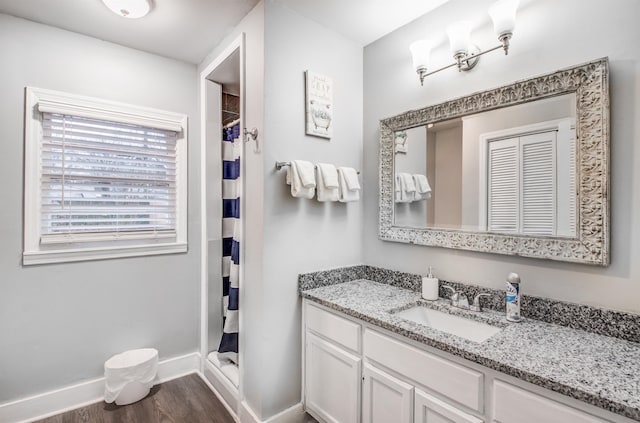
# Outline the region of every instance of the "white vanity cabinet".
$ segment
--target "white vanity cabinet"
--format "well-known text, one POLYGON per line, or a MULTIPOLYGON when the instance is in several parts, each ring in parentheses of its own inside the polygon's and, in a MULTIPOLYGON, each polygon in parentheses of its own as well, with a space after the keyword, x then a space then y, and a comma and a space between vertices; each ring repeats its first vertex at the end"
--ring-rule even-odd
POLYGON ((360 423, 360 411, 362 380, 362 375, 360 343, 361 337, 359 324, 323 310, 311 304, 305 303, 304 342, 304 400, 307 411, 321 421, 335 423, 360 423))
POLYGON ((343 423, 359 423, 359 406, 361 379, 361 359, 356 356, 345 351, 330 342, 309 333, 306 340, 305 355, 306 369, 305 373, 306 393, 306 407, 319 417, 328 422, 343 423))
POLYGON ((303 306, 304 366, 303 377, 303 399, 305 410, 321 422, 345 423, 632 423, 629 419, 522 381, 386 331, 372 325, 325 308, 305 299, 303 306))
POLYGON ((600 423, 608 421, 595 417, 541 396, 504 382, 497 380, 493 382, 493 409, 494 423, 537 423, 541 422, 550 423, 600 423))
POLYGON ((446 402, 424 392, 412 385, 390 375, 368 363, 364 363, 362 401, 362 423, 484 423, 481 419, 467 413, 446 402))
POLYGON ((446 402, 417 389, 415 391, 415 408, 414 423, 483 423, 483 420, 466 413, 446 402))
POLYGON ((413 423, 413 404, 414 388, 413 386, 390 375, 368 363, 365 363, 363 373, 362 410, 362 423, 386 423, 390 422, 401 423, 413 423))

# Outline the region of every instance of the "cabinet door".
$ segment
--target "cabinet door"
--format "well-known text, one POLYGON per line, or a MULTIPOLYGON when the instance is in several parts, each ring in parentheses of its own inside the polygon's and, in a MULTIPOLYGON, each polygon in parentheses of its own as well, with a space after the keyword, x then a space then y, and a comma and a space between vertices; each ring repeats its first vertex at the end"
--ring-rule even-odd
POLYGON ((361 370, 360 364, 361 359, 318 337, 306 331, 305 360, 305 407, 319 417, 327 422, 342 423, 359 423, 360 416, 361 370))
POLYGON ((364 381, 362 395, 362 423, 387 423, 391 422, 400 423, 413 423, 413 387, 405 382, 399 380, 392 376, 385 373, 366 363, 364 366, 363 375, 364 381))
POLYGON ((495 380, 493 388, 494 395, 493 414, 493 422, 498 423, 536 423, 540 422, 551 423, 607 423, 607 421, 538 395, 501 381, 495 380))
POLYGON ((468 414, 447 403, 421 391, 415 388, 415 414, 414 423, 483 423, 483 420, 468 414))

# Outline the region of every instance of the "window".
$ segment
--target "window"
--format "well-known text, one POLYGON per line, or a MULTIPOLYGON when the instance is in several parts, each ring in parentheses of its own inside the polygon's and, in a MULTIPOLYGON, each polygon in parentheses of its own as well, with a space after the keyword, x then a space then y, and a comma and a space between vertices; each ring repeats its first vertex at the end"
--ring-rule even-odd
POLYGON ((23 259, 24 265, 182 252, 186 251, 186 116, 39 89, 27 88, 27 106, 25 185, 25 248, 23 259))

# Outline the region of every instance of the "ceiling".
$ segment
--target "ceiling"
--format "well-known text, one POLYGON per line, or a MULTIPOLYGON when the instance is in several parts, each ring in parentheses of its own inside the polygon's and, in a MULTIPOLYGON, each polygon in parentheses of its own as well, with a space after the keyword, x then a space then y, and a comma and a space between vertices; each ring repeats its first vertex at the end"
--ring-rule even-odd
MULTIPOLYGON (((260 0, 153 0, 153 7, 149 15, 139 19, 125 19, 114 14, 99 0, 0 0, 0 12, 68 30, 137 49, 196 64, 200 63, 204 58, 260 0)), ((327 27, 364 46, 443 4, 449 0, 267 0, 278 2, 302 15, 327 27)))
POLYGON ((156 54, 196 64, 200 62, 258 2, 258 0, 154 0, 151 12, 145 17, 138 19, 125 19, 113 13, 99 0, 0 0, 0 12, 42 23, 156 54))
POLYGON ((450 0, 275 0, 284 4, 289 8, 323 25, 364 46, 376 40, 445 3, 450 0))

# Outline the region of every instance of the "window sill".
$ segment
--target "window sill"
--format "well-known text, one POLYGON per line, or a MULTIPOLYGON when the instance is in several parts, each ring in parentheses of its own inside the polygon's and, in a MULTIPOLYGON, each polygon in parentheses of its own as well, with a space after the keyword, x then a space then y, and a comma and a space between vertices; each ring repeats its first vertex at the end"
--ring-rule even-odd
POLYGON ((23 252, 23 266, 45 264, 62 263, 110 259, 170 254, 185 253, 188 249, 187 243, 166 243, 162 244, 129 246, 122 246, 107 248, 85 248, 79 249, 23 252))

